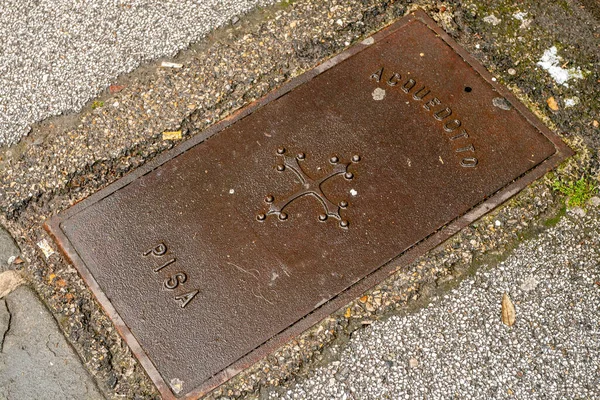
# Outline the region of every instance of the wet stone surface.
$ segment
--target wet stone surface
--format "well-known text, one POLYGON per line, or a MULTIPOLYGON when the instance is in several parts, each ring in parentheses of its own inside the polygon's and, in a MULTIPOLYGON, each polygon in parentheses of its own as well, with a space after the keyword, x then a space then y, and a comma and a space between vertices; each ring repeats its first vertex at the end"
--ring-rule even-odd
POLYGON ((55 399, 76 400, 80 399, 99 400, 104 399, 95 384, 93 379, 82 365, 80 359, 70 346, 50 313, 30 288, 21 286, 0 301, 0 398, 8 400, 47 399, 55 399))

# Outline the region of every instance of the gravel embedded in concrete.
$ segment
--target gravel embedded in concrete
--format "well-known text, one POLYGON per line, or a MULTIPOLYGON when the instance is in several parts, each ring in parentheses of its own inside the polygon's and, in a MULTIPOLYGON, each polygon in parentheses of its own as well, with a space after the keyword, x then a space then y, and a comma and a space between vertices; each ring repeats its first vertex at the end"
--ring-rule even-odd
MULTIPOLYGON (((185 64, 182 69, 160 67, 160 61, 117 83, 127 85, 122 91, 98 98, 106 103, 71 119, 62 117, 34 127, 32 134, 16 146, 0 151, 0 223, 5 224, 23 251, 21 267, 64 329, 70 343, 74 346, 108 398, 158 398, 154 388, 91 296, 75 270, 56 254, 46 261, 36 244, 47 237, 40 226, 42 220, 78 201, 170 147, 161 137, 162 131, 183 129, 185 139, 286 81, 397 18, 418 2, 442 27, 479 59, 500 81, 508 85, 560 132, 566 132, 575 142, 598 143, 596 89, 598 73, 592 69, 586 79, 573 81, 569 89, 555 85, 550 75, 534 66, 545 49, 557 43, 569 50, 569 66, 592 66, 599 59, 595 31, 598 25, 576 4, 540 3, 530 0, 504 7, 477 0, 466 0, 440 6, 431 1, 343 0, 304 0, 273 7, 277 12, 244 18, 238 23, 226 27, 215 40, 204 41, 176 59, 166 60, 185 64), (580 97, 580 104, 551 113, 546 107, 546 100, 551 94, 563 105, 561 98, 580 97), (512 16, 517 10, 526 11, 535 24, 517 32, 513 24, 522 24, 512 16), (482 19, 492 12, 504 21, 495 27, 482 19)), ((263 388, 285 383, 295 374, 321 360, 321 348, 357 324, 389 314, 388 301, 400 309, 430 297, 426 289, 437 284, 443 288, 460 278, 477 253, 497 254, 514 240, 542 223, 547 206, 558 199, 548 195, 549 184, 531 186, 497 216, 503 225, 478 221, 438 252, 433 252, 370 295, 368 302, 353 301, 349 320, 340 314, 328 319, 215 391, 208 399, 251 398, 263 388)), ((598 171, 597 153, 592 152, 593 161, 569 176, 598 171)))
POLYGON ((593 216, 570 213, 557 224, 535 239, 522 243, 508 259, 496 266, 482 269, 442 298, 434 299, 429 306, 414 314, 392 317, 386 321, 373 323, 371 327, 357 333, 341 353, 340 359, 309 373, 308 379, 283 391, 270 393, 269 399, 397 399, 422 398, 433 399, 466 398, 479 399, 502 398, 552 399, 565 398, 600 398, 600 390, 600 221, 596 209, 593 216), (500 319, 500 300, 506 291, 511 297, 516 309, 516 324, 512 327, 505 326, 500 319))
POLYGON ((267 0, 208 0, 154 1, 144 0, 103 2, 96 0, 84 3, 73 0, 11 0, 0 5, 0 146, 17 143, 28 131, 31 124, 51 116, 78 110, 89 100, 109 85, 118 75, 131 71, 142 62, 165 56, 171 56, 216 28, 228 22, 234 17, 249 10, 257 5, 271 3, 267 0))

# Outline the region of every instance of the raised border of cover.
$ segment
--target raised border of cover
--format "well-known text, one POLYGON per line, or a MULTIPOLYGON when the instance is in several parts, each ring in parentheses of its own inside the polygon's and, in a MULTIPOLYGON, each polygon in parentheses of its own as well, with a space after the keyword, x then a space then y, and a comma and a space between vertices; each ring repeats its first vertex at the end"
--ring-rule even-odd
POLYGON ((574 153, 556 134, 550 130, 504 87, 494 81, 486 68, 450 37, 423 10, 416 10, 371 36, 372 40, 360 42, 296 78, 195 136, 163 154, 51 219, 43 226, 55 240, 63 253, 75 266, 92 292, 151 379, 165 400, 183 399, 188 400, 200 398, 231 378, 254 364, 321 320, 360 296, 366 291, 400 269, 443 242, 485 214, 510 198, 574 153), (378 269, 256 348, 188 393, 178 396, 174 395, 169 384, 165 381, 98 284, 61 228, 61 223, 71 217, 193 147, 201 143, 262 107, 368 47, 378 42, 414 21, 419 21, 428 27, 457 53, 472 68, 478 73, 530 123, 555 146, 555 153, 484 201, 378 269))

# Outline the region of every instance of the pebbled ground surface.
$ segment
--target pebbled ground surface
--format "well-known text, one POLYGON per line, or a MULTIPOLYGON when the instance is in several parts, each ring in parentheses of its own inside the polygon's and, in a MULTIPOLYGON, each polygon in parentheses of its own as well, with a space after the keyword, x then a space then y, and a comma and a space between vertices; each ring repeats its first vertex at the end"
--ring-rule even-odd
POLYGON ((453 399, 559 399, 564 398, 591 399, 600 397, 600 298, 600 208, 596 207, 587 215, 570 213, 557 224, 534 239, 523 243, 504 261, 495 266, 483 266, 475 275, 464 280, 458 287, 447 294, 434 298, 426 308, 408 315, 395 315, 384 321, 379 321, 355 335, 328 366, 310 371, 308 377, 286 391, 272 392, 268 399, 453 399), (500 317, 502 293, 508 293, 516 307, 516 323, 511 327, 504 325, 500 317))
POLYGON ((31 124, 56 115, 80 110, 91 98, 95 97, 120 75, 131 71, 141 63, 161 57, 170 57, 216 28, 258 5, 271 3, 267 0, 189 0, 177 1, 121 0, 81 2, 74 0, 7 0, 0 5, 0 146, 14 144, 29 132, 31 124))
MULTIPOLYGON (((421 7, 554 130, 563 135, 579 154, 556 172, 528 188, 502 208, 476 222, 427 255, 395 273, 389 279, 207 396, 214 399, 255 398, 269 394, 271 388, 283 385, 289 391, 298 376, 301 381, 315 366, 335 361, 337 356, 327 354, 333 344, 343 344, 367 326, 393 315, 417 311, 434 296, 442 295, 484 264, 492 270, 517 243, 540 234, 563 214, 564 197, 551 189, 553 181, 571 182, 584 175, 597 182, 600 136, 598 84, 600 69, 599 22, 583 3, 571 0, 551 2, 495 0, 412 1, 404 0, 290 0, 253 13, 232 25, 227 25, 168 61, 184 64, 182 69, 162 68, 159 62, 150 63, 115 81, 119 90, 103 92, 76 115, 52 118, 34 126, 29 136, 9 148, 0 148, 0 224, 4 225, 21 249, 20 262, 9 267, 19 269, 50 310, 69 341, 108 399, 158 399, 155 389, 75 271, 61 255, 41 226, 45 219, 84 198, 175 145, 179 140, 163 140, 162 131, 181 130, 183 141, 278 86, 409 12, 413 7, 421 7), (556 46, 557 62, 549 61, 554 72, 559 68, 582 72, 563 86, 549 72, 538 65, 544 54, 556 46)), ((563 242, 578 231, 564 229, 563 242)), ((491 304, 500 301, 494 296, 491 304)))

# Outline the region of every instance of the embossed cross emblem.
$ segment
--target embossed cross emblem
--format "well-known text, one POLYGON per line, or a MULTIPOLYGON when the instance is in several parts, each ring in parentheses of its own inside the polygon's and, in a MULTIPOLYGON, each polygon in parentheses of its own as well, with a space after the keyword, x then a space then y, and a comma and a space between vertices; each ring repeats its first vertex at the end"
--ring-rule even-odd
MULTIPOLYGON (((287 156, 285 148, 281 147, 277 149, 277 155, 283 158, 283 163, 277 166, 277 171, 282 172, 288 169, 295 173, 302 185, 299 189, 288 197, 277 201, 273 195, 266 196, 265 202, 270 204, 269 209, 266 213, 261 213, 257 215, 257 220, 264 221, 270 215, 277 215, 280 220, 285 220, 289 217, 283 210, 293 202, 303 196, 309 195, 315 198, 323 205, 324 211, 318 217, 320 221, 325 221, 330 217, 339 220, 339 226, 343 228, 348 228, 349 222, 340 216, 340 208, 344 208, 348 207, 348 201, 342 201, 337 205, 328 199, 321 189, 321 185, 328 180, 338 175, 343 175, 346 180, 351 180, 355 177, 348 169, 351 163, 340 163, 338 156, 332 156, 329 161, 334 166, 332 171, 319 179, 313 179, 303 170, 300 164, 307 156, 303 153, 299 153, 295 157, 287 156)), ((360 155, 355 155, 351 159, 352 163, 358 163, 360 160, 360 155)))

